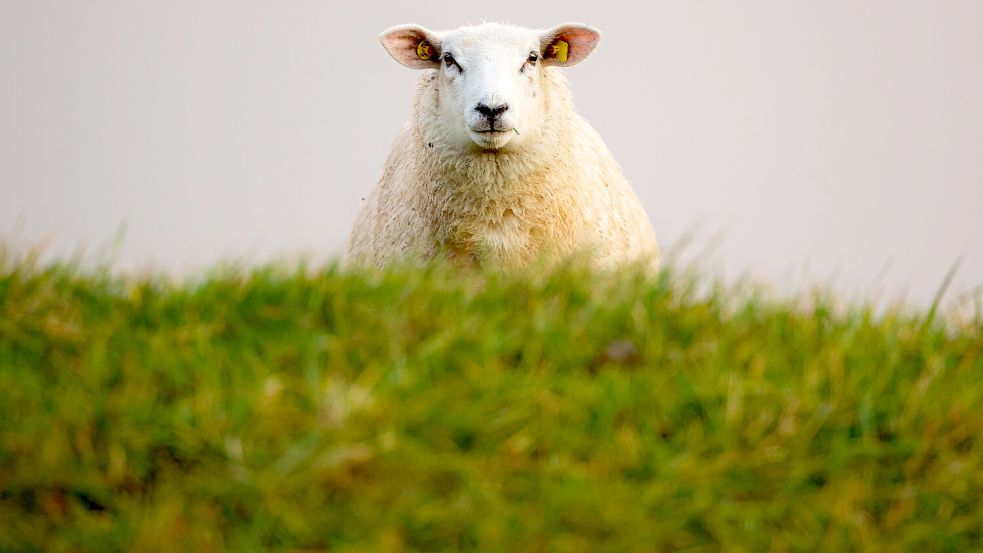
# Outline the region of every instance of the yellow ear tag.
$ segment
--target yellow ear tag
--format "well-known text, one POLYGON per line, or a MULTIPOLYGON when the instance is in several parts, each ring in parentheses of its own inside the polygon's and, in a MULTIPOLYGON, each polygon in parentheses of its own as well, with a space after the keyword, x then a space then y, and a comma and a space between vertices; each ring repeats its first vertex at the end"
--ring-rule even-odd
POLYGON ((568 57, 569 45, 566 41, 562 40, 558 40, 551 45, 551 54, 556 56, 556 57, 560 62, 566 64, 568 57))
POLYGON ((418 57, 422 60, 428 60, 432 58, 432 47, 425 41, 421 41, 417 47, 417 51, 418 57))

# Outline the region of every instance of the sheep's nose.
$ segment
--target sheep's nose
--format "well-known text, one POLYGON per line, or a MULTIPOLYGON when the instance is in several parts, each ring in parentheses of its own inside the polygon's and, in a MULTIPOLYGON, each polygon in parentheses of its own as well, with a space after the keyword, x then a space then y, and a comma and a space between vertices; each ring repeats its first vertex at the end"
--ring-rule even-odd
POLYGON ((474 109, 489 119, 494 119, 509 109, 509 104, 504 103, 494 107, 490 107, 484 103, 479 103, 474 109))

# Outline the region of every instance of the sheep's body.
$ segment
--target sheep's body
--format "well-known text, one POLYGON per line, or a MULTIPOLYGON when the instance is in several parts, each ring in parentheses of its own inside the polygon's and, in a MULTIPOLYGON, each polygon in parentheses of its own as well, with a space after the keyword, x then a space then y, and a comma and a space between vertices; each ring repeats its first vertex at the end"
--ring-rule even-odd
POLYGON ((427 72, 418 84, 412 119, 397 136, 380 180, 360 210, 349 242, 349 258, 356 263, 379 265, 408 255, 428 259, 443 251, 458 263, 490 262, 498 266, 517 267, 539 258, 558 259, 582 253, 591 255, 599 267, 638 261, 656 263, 658 253, 654 232, 641 205, 601 138, 574 110, 566 80, 557 68, 549 67, 542 74, 543 107, 546 116, 536 135, 516 149, 463 151, 445 146, 446 140, 436 116, 441 82, 436 72, 427 72))

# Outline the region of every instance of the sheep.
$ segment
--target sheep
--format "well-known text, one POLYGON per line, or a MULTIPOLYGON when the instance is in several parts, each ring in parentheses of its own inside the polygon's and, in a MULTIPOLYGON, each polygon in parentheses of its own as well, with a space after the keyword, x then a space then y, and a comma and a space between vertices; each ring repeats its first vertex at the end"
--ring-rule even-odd
POLYGON ((586 253, 595 267, 614 267, 637 261, 655 266, 660 255, 653 228, 639 200, 599 134, 575 112, 571 93, 560 68, 578 64, 594 50, 600 38, 599 30, 584 24, 565 24, 543 32, 503 24, 487 23, 447 32, 433 32, 416 25, 400 25, 384 31, 379 38, 386 51, 401 65, 424 71, 417 85, 411 119, 396 137, 380 180, 359 212, 350 237, 347 256, 351 263, 380 266, 390 261, 411 256, 428 259, 444 253, 457 264, 520 268, 538 259, 563 259, 586 253))

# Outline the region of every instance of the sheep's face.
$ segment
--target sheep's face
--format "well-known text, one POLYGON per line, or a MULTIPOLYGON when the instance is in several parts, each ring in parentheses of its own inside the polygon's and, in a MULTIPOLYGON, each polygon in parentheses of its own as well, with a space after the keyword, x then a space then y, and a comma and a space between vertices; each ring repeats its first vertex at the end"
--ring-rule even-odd
POLYGON ((492 150, 521 146, 523 141, 537 139, 546 117, 542 73, 547 66, 570 66, 584 59, 596 46, 600 33, 586 25, 563 25, 548 31, 538 31, 497 24, 485 24, 443 33, 434 33, 413 25, 395 27, 383 33, 380 38, 387 51, 399 62, 410 67, 435 70, 439 80, 434 104, 436 125, 451 144, 458 147, 492 150))

